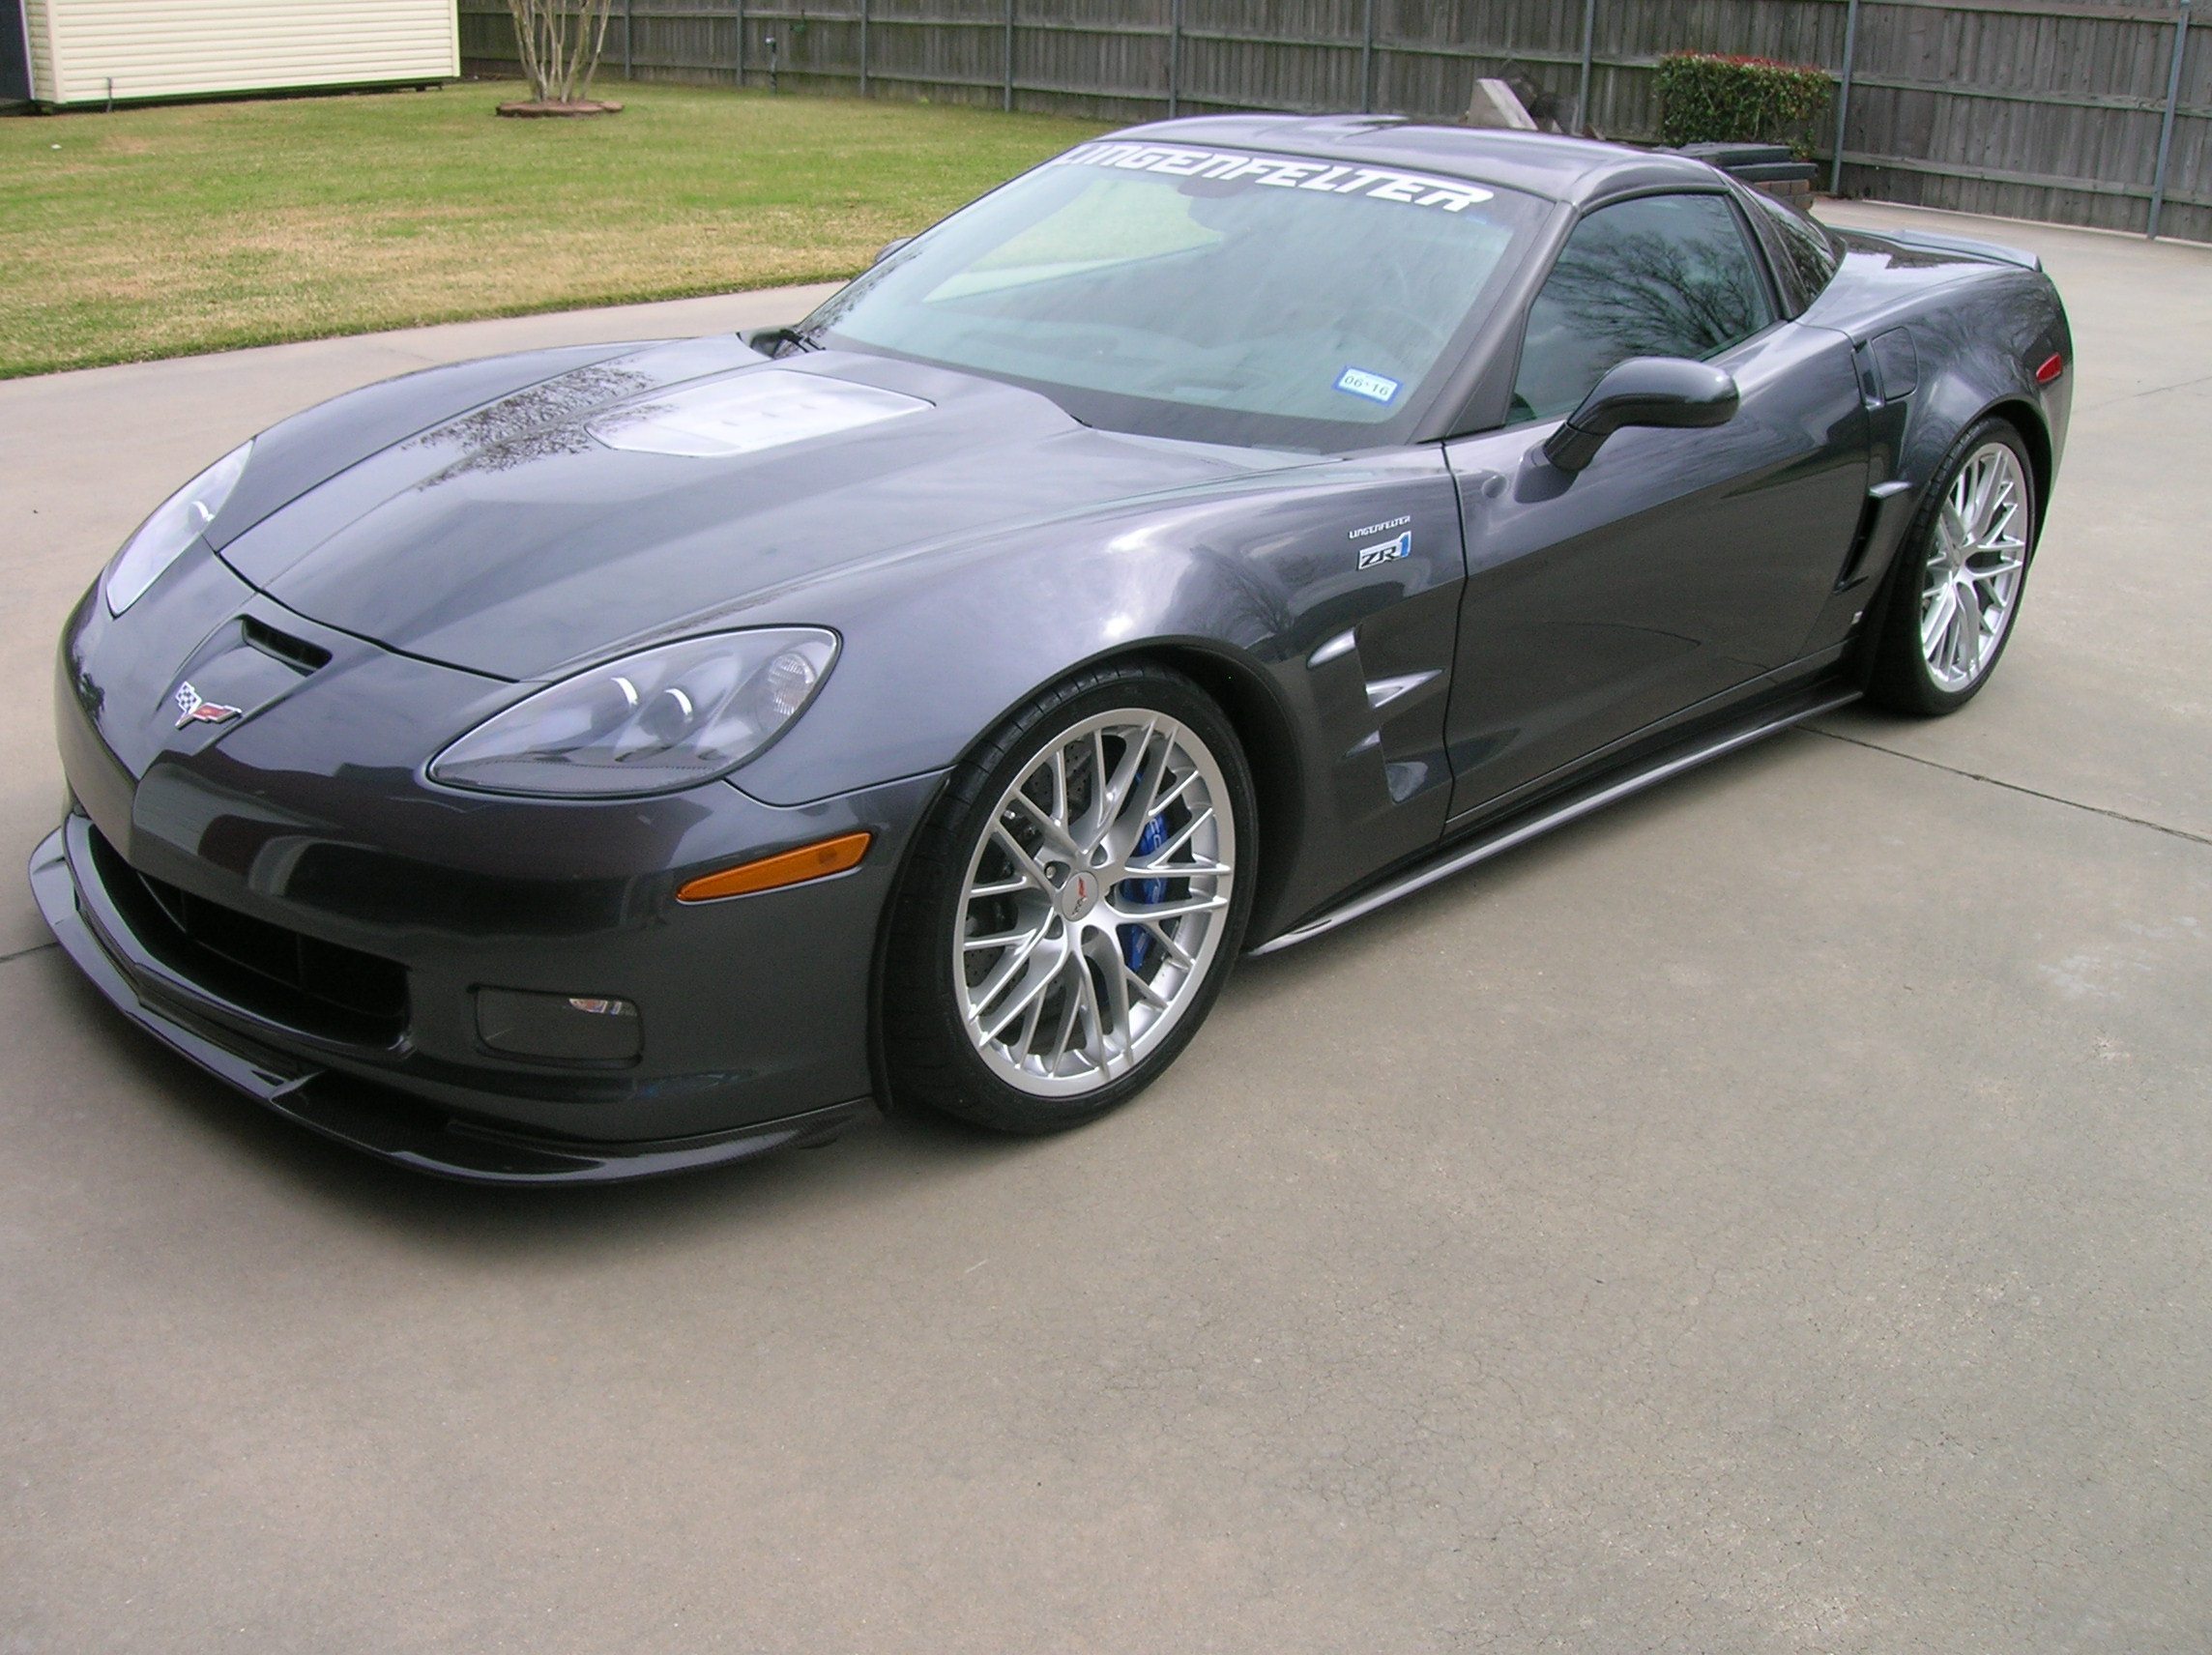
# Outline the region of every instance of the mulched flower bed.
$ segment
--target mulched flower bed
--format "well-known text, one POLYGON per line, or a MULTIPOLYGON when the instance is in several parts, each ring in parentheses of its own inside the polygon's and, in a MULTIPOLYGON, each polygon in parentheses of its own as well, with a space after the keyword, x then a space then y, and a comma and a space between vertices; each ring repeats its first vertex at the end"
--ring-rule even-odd
POLYGON ((568 102, 528 101, 503 102, 497 106, 497 114, 503 117, 521 118, 568 118, 618 113, 624 108, 622 102, 595 100, 577 100, 568 102))

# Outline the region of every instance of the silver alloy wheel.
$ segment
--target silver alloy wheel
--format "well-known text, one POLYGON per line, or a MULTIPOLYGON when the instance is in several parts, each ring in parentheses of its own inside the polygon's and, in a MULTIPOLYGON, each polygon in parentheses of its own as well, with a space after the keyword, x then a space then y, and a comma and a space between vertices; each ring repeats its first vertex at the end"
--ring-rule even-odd
POLYGON ((1091 1093, 1129 1073, 1174 1029, 1207 976, 1220 945, 1235 876, 1237 825, 1221 765, 1195 731, 1160 711, 1130 707, 1087 718, 1060 734, 1003 794, 968 864, 952 946, 967 1035, 997 1076, 1027 1093, 1069 1097, 1091 1093))
POLYGON ((1936 521, 1924 580, 1920 617, 1921 646, 1933 681, 1945 691, 1959 691, 1975 683, 1993 660, 2017 605, 2026 553, 2027 489, 2020 459, 2007 444, 1992 441, 1976 450, 1958 472, 1936 521))

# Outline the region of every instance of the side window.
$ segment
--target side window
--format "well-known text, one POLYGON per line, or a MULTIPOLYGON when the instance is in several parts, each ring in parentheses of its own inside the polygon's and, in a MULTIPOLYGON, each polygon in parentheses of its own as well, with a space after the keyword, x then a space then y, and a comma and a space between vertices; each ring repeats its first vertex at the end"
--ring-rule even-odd
POLYGON ((1706 359, 1758 333, 1773 320, 1772 304, 1739 222, 1724 197, 1708 193, 1643 197, 1601 209, 1576 226, 1529 311, 1509 421, 1557 418, 1570 412, 1613 365, 1638 355, 1706 359))
POLYGON ((1838 269, 1837 251, 1826 231, 1810 218, 1761 192, 1748 189, 1742 193, 1762 229, 1779 273, 1797 288, 1798 302, 1792 308, 1801 309, 1823 290, 1838 269))

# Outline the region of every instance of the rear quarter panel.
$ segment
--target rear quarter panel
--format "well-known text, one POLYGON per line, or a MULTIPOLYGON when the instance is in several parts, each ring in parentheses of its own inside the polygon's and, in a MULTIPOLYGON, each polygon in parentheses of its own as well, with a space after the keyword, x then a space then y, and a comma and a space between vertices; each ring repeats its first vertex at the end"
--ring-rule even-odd
POLYGON ((1999 414, 2019 426, 2035 459, 2039 529, 2063 449, 2071 402, 2074 369, 2070 330, 2056 289, 2030 255, 1907 234, 1842 236, 1846 250, 1840 271, 1799 319, 1851 338, 1869 416, 1869 485, 1878 496, 1886 483, 1906 484, 1898 498, 1866 516, 1863 546, 1808 643, 1814 647, 1841 643, 1876 611, 1909 524, 1962 434, 1985 414, 1999 414), (2035 369, 2056 354, 2066 367, 2052 384, 2038 385, 2035 369))
POLYGON ((1842 269, 1801 318, 1806 324, 1843 331, 1860 347, 1870 401, 1890 414, 1877 436, 1875 483, 1902 477, 1925 488, 1962 431, 1984 414, 2000 409, 2028 430, 2031 442, 2041 446, 2047 484, 2062 453, 2072 394, 2073 365, 2070 329, 2055 286, 2026 254, 2016 263, 1891 237, 1849 236, 1842 269), (2067 368, 2052 386, 2037 385, 2035 369, 2055 353, 2067 368), (1895 334, 1909 340, 1909 354, 1897 352, 1895 334))

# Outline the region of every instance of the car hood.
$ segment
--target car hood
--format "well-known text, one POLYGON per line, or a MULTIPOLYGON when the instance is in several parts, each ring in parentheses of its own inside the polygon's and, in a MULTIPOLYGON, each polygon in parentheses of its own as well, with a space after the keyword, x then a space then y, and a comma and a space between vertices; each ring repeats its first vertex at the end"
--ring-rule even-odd
POLYGON ((1187 490, 1272 467, 1311 463, 1312 459, 1094 431, 1043 396, 999 382, 888 359, 826 351, 771 363, 726 339, 690 341, 558 368, 547 377, 356 458, 219 544, 220 556, 245 578, 297 614, 422 658, 511 680, 540 679, 653 639, 775 619, 836 624, 834 601, 820 589, 841 572, 1144 496, 1187 490))

